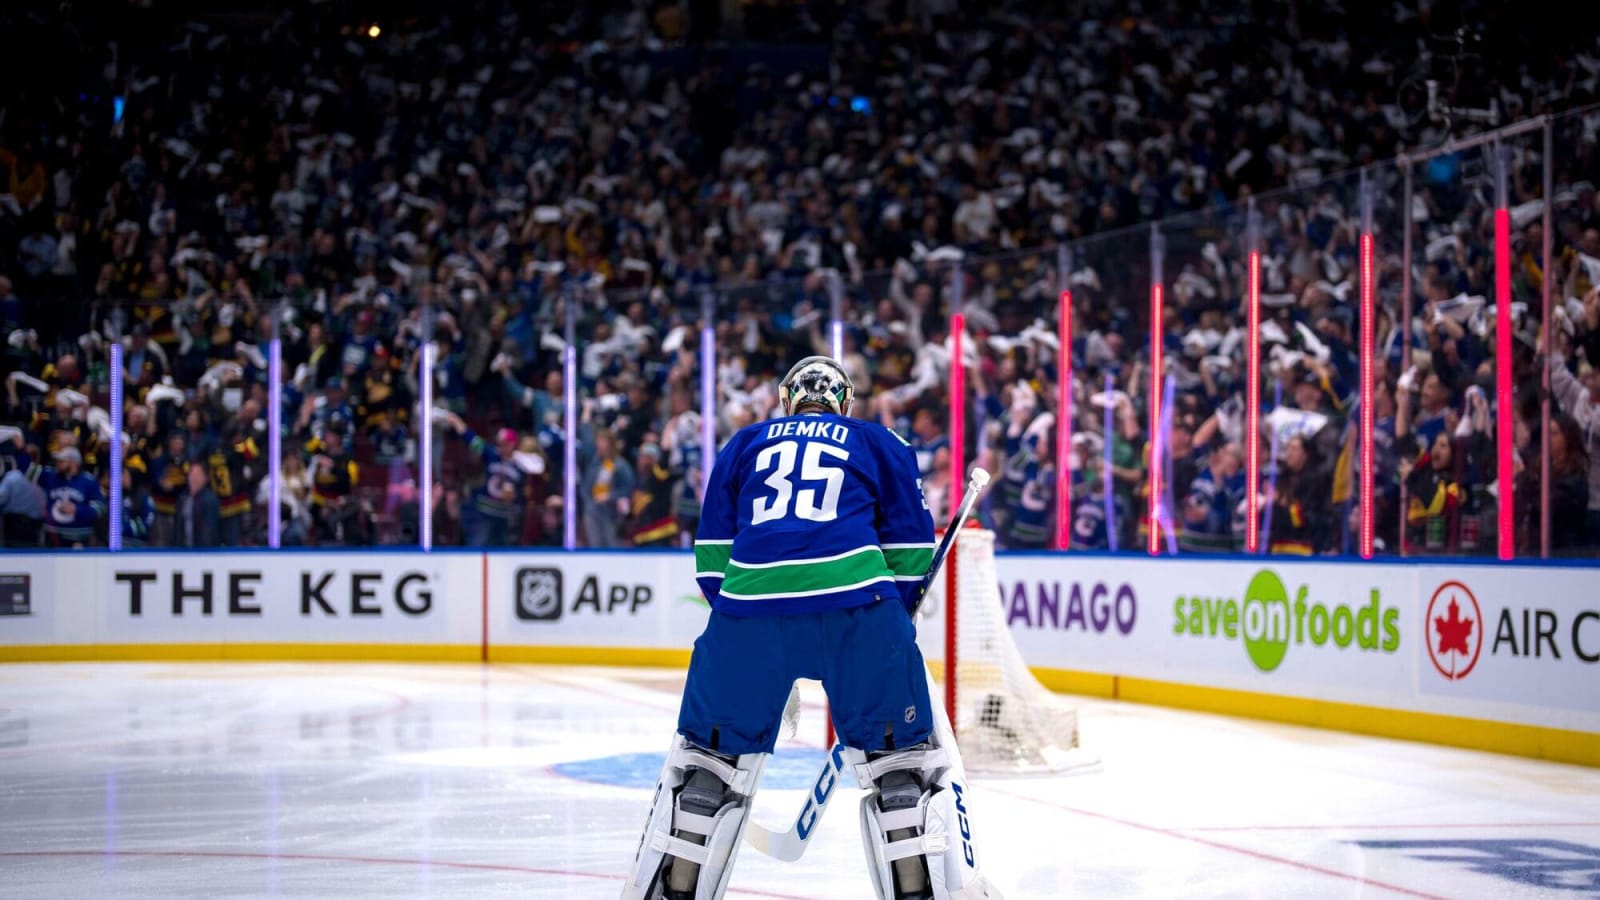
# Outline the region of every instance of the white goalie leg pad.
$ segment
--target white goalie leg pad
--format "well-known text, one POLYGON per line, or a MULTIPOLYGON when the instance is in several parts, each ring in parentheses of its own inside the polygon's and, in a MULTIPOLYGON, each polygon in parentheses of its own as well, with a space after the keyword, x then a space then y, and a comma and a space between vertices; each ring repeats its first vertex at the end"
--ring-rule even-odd
POLYGON ((622 891, 622 900, 659 900, 665 896, 674 867, 692 864, 679 872, 693 872, 691 896, 696 900, 719 900, 725 892, 756 788, 768 754, 746 754, 732 760, 698 747, 677 734, 666 759, 631 874, 622 891), (721 793, 708 804, 703 803, 709 779, 702 775, 695 784, 696 770, 714 777, 719 784, 712 789, 721 793), (686 790, 701 796, 686 799, 686 790))
POLYGON ((906 750, 887 753, 856 766, 857 783, 869 786, 861 805, 861 829, 868 865, 879 900, 910 898, 938 900, 1001 900, 1001 894, 982 877, 968 806, 968 790, 963 768, 952 742, 940 746, 938 730, 928 742, 906 750), (896 862, 919 859, 924 867, 897 888, 896 862), (908 789, 922 791, 913 806, 904 802, 908 789), (908 773, 914 780, 890 777, 895 773, 908 773))

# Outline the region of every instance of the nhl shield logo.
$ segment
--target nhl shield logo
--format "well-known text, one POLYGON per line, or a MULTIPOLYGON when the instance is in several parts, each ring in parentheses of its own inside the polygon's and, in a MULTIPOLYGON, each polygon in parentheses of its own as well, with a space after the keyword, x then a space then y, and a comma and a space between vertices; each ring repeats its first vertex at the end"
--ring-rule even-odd
POLYGON ((519 568, 516 578, 516 614, 519 619, 538 621, 554 621, 560 619, 562 612, 562 574, 560 570, 551 568, 519 568))

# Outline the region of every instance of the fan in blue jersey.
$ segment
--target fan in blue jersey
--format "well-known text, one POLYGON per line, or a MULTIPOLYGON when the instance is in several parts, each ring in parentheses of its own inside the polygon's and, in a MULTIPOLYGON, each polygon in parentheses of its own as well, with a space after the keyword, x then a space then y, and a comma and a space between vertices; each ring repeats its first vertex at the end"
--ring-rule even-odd
POLYGON ((47 542, 54 546, 81 546, 90 542, 95 524, 106 511, 104 496, 97 481, 82 470, 82 456, 75 447, 63 447, 53 455, 54 466, 42 468, 38 476, 38 484, 45 495, 45 531, 47 542))
POLYGON ((1110 540, 1117 523, 1128 515, 1128 511, 1120 496, 1113 492, 1111 504, 1107 505, 1103 475, 1104 471, 1102 453, 1103 439, 1095 433, 1080 433, 1074 437, 1075 454, 1079 460, 1071 491, 1072 517, 1070 547, 1075 550, 1110 550, 1110 540))
POLYGON ((474 492, 471 505, 465 517, 466 541, 469 546, 507 546, 514 535, 519 535, 523 516, 525 471, 515 462, 517 435, 510 429, 500 429, 493 444, 470 429, 460 416, 451 414, 447 420, 472 452, 479 457, 484 468, 484 483, 474 492))
POLYGON ((919 472, 925 479, 933 473, 936 458, 941 449, 948 449, 949 441, 945 434, 945 423, 946 413, 942 407, 930 403, 918 407, 913 415, 910 445, 916 455, 919 472))
POLYGON ((744 427, 728 441, 713 466, 695 541, 697 578, 712 610, 705 630, 696 641, 675 737, 623 897, 629 900, 717 900, 723 896, 765 759, 774 749, 787 696, 796 678, 820 679, 829 697, 834 725, 865 788, 861 821, 873 884, 880 900, 930 900, 998 898, 977 870, 962 793, 964 778, 956 748, 944 746, 935 731, 926 673, 909 614, 936 547, 914 453, 902 439, 880 424, 849 418, 854 389, 840 364, 826 357, 808 357, 794 366, 778 386, 782 417, 744 427), (960 819, 959 834, 945 827, 960 819))
POLYGON ((1046 413, 1037 417, 1020 439, 1012 436, 1014 429, 1008 430, 1005 447, 1008 457, 1003 471, 1004 495, 1010 499, 1004 519, 1004 537, 1008 549, 1045 549, 1050 544, 1055 514, 1057 471, 1052 459, 1051 431, 1054 424, 1054 414, 1046 413))
POLYGON ((1236 546, 1234 511, 1246 494, 1245 476, 1242 470, 1242 451, 1238 445, 1230 443, 1212 452, 1209 467, 1193 479, 1181 511, 1182 525, 1179 534, 1179 547, 1186 552, 1229 552, 1236 546))
POLYGON ((46 512, 44 495, 34 480, 38 471, 23 446, 24 437, 20 429, 13 426, 0 426, 0 545, 7 547, 39 547, 42 527, 46 512))

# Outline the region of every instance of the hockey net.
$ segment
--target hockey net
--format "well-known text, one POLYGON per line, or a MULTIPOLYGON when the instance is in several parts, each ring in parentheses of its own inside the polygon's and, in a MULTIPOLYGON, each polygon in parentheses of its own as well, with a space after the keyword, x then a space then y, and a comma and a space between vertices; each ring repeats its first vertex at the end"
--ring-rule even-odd
POLYGON ((1077 709, 1066 699, 1046 689, 1028 669, 1005 622, 997 575, 994 532, 972 526, 963 530, 941 576, 919 611, 918 642, 944 694, 934 702, 944 702, 968 771, 1021 774, 1065 772, 1095 766, 1100 760, 1080 747, 1077 709), (947 641, 948 610, 954 609, 955 641, 947 641), (954 584, 954 603, 945 602, 954 584), (946 677, 954 673, 953 692, 946 677))

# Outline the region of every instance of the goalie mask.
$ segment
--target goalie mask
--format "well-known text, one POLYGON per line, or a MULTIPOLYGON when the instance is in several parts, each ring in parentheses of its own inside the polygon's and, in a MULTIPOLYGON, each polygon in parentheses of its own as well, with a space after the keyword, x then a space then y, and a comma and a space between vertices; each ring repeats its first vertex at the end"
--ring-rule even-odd
POLYGON ((807 405, 817 405, 835 414, 848 416, 853 402, 853 387, 847 373, 837 361, 825 356, 810 356, 796 363, 779 384, 779 399, 784 415, 792 415, 807 405))

